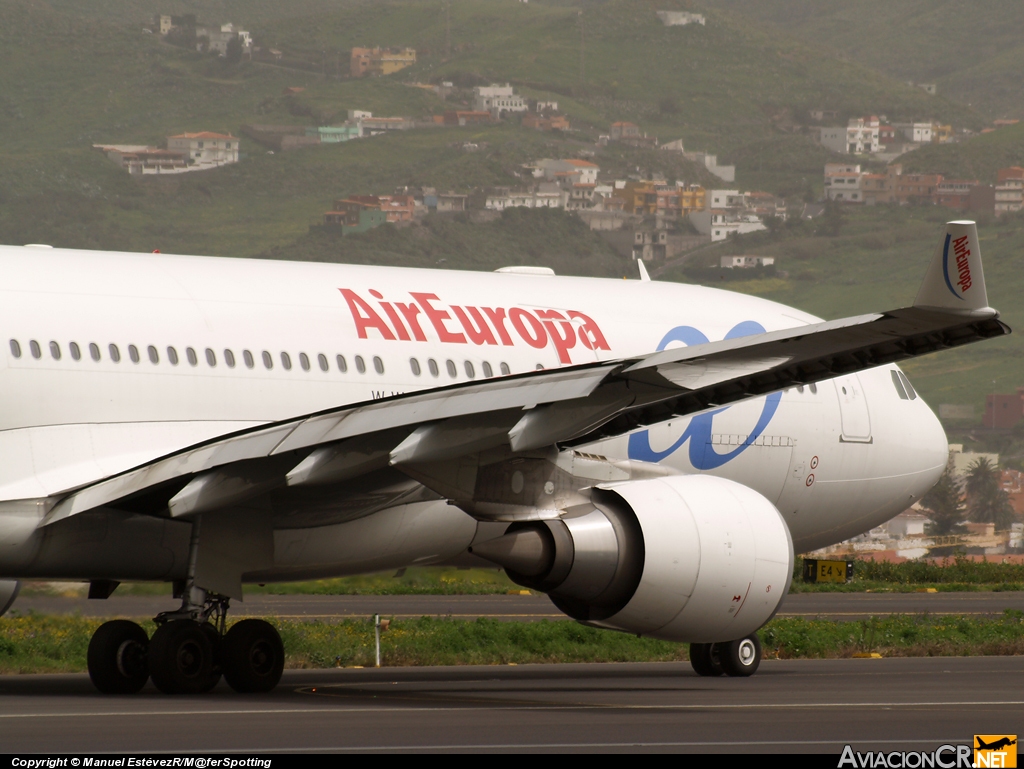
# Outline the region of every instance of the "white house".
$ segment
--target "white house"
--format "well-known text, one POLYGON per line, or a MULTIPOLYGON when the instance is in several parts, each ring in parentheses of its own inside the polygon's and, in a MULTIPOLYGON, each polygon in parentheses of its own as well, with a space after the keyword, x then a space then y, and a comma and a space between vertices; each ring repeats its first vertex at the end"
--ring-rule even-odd
POLYGON ((774 257, 751 256, 725 256, 720 258, 720 267, 728 269, 733 269, 737 268, 744 269, 769 266, 774 264, 774 257))
POLYGON ((480 86, 474 88, 474 110, 482 112, 487 110, 496 118, 508 113, 528 112, 528 104, 522 96, 515 94, 512 85, 506 84, 504 86, 494 85, 484 87, 480 86))
POLYGON ((197 133, 188 133, 167 137, 168 150, 184 152, 189 161, 190 165, 204 165, 213 166, 238 162, 239 156, 239 141, 237 137, 210 132, 201 132, 197 133))
POLYGON ((863 195, 861 187, 862 174, 860 164, 829 163, 825 165, 824 180, 824 189, 828 200, 859 203, 863 202, 863 195))
POLYGON ((564 208, 570 194, 554 184, 541 183, 536 191, 519 191, 503 190, 487 196, 484 208, 499 211, 513 207, 540 208, 564 208))
POLYGON ((820 129, 820 143, 825 147, 841 154, 868 153, 878 152, 881 148, 879 137, 880 122, 878 116, 871 116, 864 118, 858 118, 850 119, 846 128, 838 127, 828 127, 820 129))
POLYGON ((656 14, 665 26, 683 26, 691 24, 698 24, 703 26, 707 23, 705 17, 701 14, 689 12, 667 11, 656 11, 656 14))
POLYGON ((217 52, 221 56, 227 56, 227 46, 232 39, 237 36, 244 50, 248 50, 252 44, 250 32, 236 27, 231 23, 224 23, 219 28, 201 26, 196 28, 196 37, 205 37, 209 40, 208 50, 217 52))
POLYGON ((932 140, 933 124, 930 122, 919 122, 917 123, 896 123, 892 126, 897 130, 902 133, 906 140, 916 143, 930 143, 932 140))
POLYGON ((716 209, 744 209, 747 205, 747 195, 737 190, 714 189, 707 192, 705 200, 707 208, 716 209))
POLYGON ((601 168, 593 162, 579 159, 566 159, 562 160, 542 159, 534 164, 534 168, 548 181, 556 181, 570 176, 573 183, 584 184, 595 184, 601 168))
POLYGON ((710 235, 713 243, 727 239, 732 234, 738 235, 766 230, 766 227, 755 214, 745 213, 738 213, 722 209, 713 209, 709 208, 702 211, 695 211, 688 214, 689 219, 700 234, 705 235, 710 235))

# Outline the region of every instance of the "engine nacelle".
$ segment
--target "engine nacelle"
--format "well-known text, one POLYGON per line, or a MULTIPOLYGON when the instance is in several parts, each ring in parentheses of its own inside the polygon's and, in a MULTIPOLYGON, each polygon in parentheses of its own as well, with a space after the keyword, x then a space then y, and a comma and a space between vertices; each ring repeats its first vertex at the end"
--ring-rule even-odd
POLYGON ((794 557, 789 530, 774 506, 756 491, 727 479, 694 475, 606 484, 593 490, 592 504, 570 509, 558 520, 512 524, 503 537, 474 546, 473 553, 503 565, 514 581, 548 593, 558 608, 573 618, 590 625, 681 642, 719 642, 739 639, 758 629, 773 616, 790 586, 794 557))

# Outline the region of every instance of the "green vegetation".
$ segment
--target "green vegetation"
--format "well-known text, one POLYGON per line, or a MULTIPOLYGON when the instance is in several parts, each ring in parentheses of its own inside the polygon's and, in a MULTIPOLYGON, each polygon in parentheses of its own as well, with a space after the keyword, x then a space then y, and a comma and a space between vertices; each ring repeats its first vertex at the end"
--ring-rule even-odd
POLYGON ((976 562, 956 554, 939 563, 920 561, 907 561, 899 564, 872 560, 855 560, 853 579, 848 583, 807 583, 802 580, 803 558, 796 558, 791 593, 815 592, 915 592, 930 588, 943 592, 1006 591, 1024 591, 1024 565, 991 561, 976 562))
POLYGON ((1001 168, 1024 165, 1024 123, 1018 123, 956 144, 928 145, 902 156, 899 161, 903 164, 904 172, 940 173, 949 178, 976 179, 985 184, 995 184, 997 177, 997 171, 1001 168))
MULTIPOLYGON (((569 621, 505 622, 482 618, 474 621, 422 618, 413 620, 394 620, 381 640, 383 662, 388 666, 402 666, 595 662, 681 661, 687 659, 687 645, 590 628, 569 621)), ((766 658, 840 658, 871 650, 887 656, 954 656, 1024 654, 1024 614, 1009 611, 1001 618, 898 616, 857 623, 783 618, 773 620, 760 631, 766 658)), ((71 617, 0 617, 0 673, 84 672, 89 637, 102 620, 71 617)), ((371 621, 347 620, 333 623, 274 620, 285 644, 288 668, 316 668, 373 665, 374 633, 371 621)), ((147 620, 142 626, 151 634, 154 628, 147 620)))
MULTIPOLYGON (((419 594, 466 595, 505 594, 522 590, 521 586, 514 583, 499 569, 464 569, 433 567, 411 567, 400 571, 311 581, 245 586, 245 594, 297 595, 301 594, 324 595, 404 595, 419 594)), ((22 587, 22 595, 83 595, 88 586, 83 583, 57 583, 29 582, 22 587)), ((115 595, 169 595, 172 589, 168 583, 139 582, 120 584, 115 595)), ((16 604, 12 612, 18 612, 16 604)))
MULTIPOLYGON (((1024 65, 1024 40, 1019 33, 1024 20, 1024 6, 999 0, 976 0, 968 4, 954 0, 892 0, 883 4, 867 0, 702 0, 702 5, 729 10, 788 35, 793 35, 811 44, 826 41, 845 57, 901 80, 937 83, 939 95, 963 102, 992 117, 1024 117, 1024 105, 1020 98, 1020 73, 1024 65)), ((921 118, 932 117, 927 113, 920 113, 921 118)))
POLYGON ((631 273, 637 268, 624 262, 608 243, 588 228, 580 218, 562 210, 513 208, 505 211, 493 222, 472 223, 465 214, 455 217, 427 216, 423 227, 400 228, 388 224, 362 234, 343 236, 337 228, 319 228, 287 246, 276 247, 263 255, 273 258, 289 258, 306 260, 413 267, 444 267, 456 265, 461 269, 493 270, 504 266, 539 263, 554 268, 558 274, 610 277, 621 277, 628 269, 631 273))

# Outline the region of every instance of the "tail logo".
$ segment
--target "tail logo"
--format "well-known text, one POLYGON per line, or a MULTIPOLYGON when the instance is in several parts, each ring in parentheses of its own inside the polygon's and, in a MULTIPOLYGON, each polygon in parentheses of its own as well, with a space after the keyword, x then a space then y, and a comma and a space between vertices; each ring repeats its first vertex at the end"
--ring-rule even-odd
POLYGON ((972 283, 969 256, 970 258, 969 240, 968 236, 963 236, 953 240, 951 234, 947 234, 943 249, 943 266, 945 281, 952 294, 959 299, 963 300, 962 294, 970 288, 972 283), (950 248, 952 244, 955 270, 955 284, 961 288, 959 293, 954 287, 954 282, 951 278, 950 271, 950 248))

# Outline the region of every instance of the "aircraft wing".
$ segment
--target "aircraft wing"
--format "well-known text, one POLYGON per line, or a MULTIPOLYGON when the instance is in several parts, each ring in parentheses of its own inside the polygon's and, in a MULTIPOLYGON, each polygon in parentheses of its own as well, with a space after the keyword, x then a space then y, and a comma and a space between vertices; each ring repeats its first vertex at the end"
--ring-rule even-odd
POLYGON ((44 521, 47 525, 87 510, 112 506, 184 517, 226 507, 269 490, 343 483, 375 471, 449 460, 498 447, 520 452, 555 445, 575 445, 622 434, 641 427, 795 385, 809 383, 1009 333, 987 301, 976 230, 970 221, 950 223, 913 307, 621 359, 455 385, 338 408, 228 434, 79 489, 54 502, 44 521))

